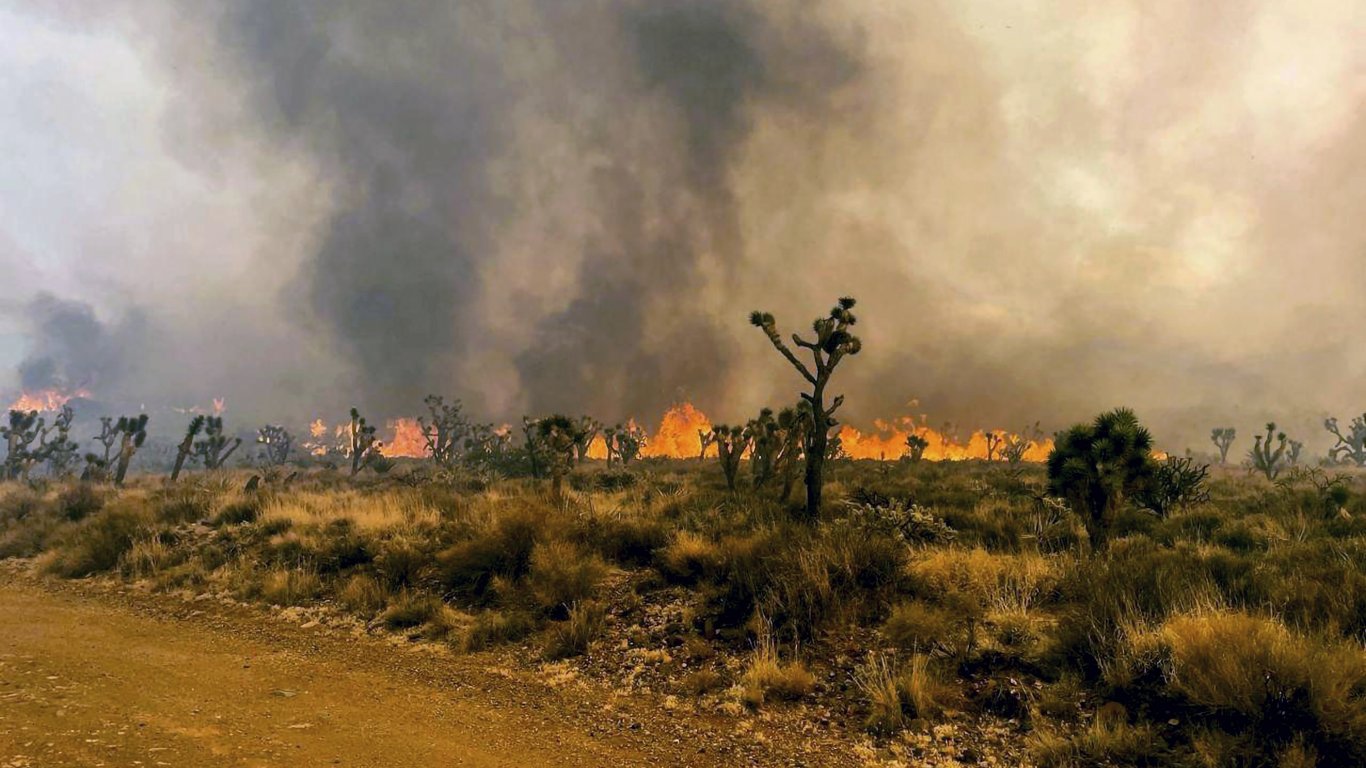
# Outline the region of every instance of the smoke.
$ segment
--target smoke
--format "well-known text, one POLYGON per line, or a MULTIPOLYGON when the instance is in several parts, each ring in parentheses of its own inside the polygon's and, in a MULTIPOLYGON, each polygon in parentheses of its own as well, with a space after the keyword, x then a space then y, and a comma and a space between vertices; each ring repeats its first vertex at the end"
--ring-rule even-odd
POLYGON ((794 398, 799 379, 744 320, 750 309, 772 310, 785 330, 802 331, 840 295, 857 296, 864 349, 835 375, 853 423, 915 410, 968 427, 1060 426, 1120 403, 1135 406, 1168 448, 1204 447, 1209 427, 1228 422, 1247 432, 1273 417, 1314 447, 1322 414, 1358 411, 1366 351, 1359 342, 1366 234, 1355 222, 1366 184, 1352 169, 1364 160, 1362 19, 1346 1, 1251 9, 1240 3, 1131 2, 1101 11, 1064 1, 1026 10, 1004 2, 892 5, 854 0, 700 0, 696 2, 505 0, 367 2, 244 0, 207 11, 170 3, 110 3, 94 18, 58 2, 7 11, 11 26, 63 55, 22 58, 15 102, 30 106, 0 128, 35 144, 32 175, 63 168, 0 231, 47 272, 81 273, 55 292, 74 301, 59 333, 32 322, 22 384, 84 377, 125 397, 189 403, 224 395, 240 415, 280 421, 338 412, 353 402, 382 416, 411 415, 429 391, 458 397, 491 420, 556 410, 649 419, 682 397, 724 421, 794 398), (36 138, 53 124, 75 133, 90 110, 99 126, 49 146, 36 138), (91 89, 80 76, 94 54, 118 89, 91 89), (138 336, 118 335, 92 317, 142 317, 138 336), (96 166, 66 163, 72 145, 121 159, 96 166))

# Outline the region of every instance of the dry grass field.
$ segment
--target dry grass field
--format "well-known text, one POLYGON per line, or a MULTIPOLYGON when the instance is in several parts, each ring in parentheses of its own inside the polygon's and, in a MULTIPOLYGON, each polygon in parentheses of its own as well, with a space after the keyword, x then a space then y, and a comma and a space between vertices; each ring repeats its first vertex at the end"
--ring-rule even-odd
POLYGON ((1045 495, 1043 468, 982 462, 900 463, 840 461, 830 468, 822 520, 801 523, 768 492, 728 491, 715 462, 649 460, 628 471, 588 462, 571 472, 561 501, 553 501, 547 482, 482 474, 429 475, 414 462, 356 482, 319 468, 246 492, 246 473, 202 473, 172 485, 147 476, 119 490, 84 484, 5 485, 0 491, 0 555, 53 578, 112 580, 166 595, 206 596, 385 637, 526 670, 550 687, 567 674, 600 690, 651 694, 652 707, 798 734, 816 729, 868 764, 1351 766, 1366 763, 1366 485, 1358 474, 1330 484, 1322 470, 1294 470, 1275 484, 1238 470, 1215 470, 1208 500, 1160 516, 1136 509, 1122 511, 1104 548, 1089 545, 1085 524, 1065 506, 1045 495))

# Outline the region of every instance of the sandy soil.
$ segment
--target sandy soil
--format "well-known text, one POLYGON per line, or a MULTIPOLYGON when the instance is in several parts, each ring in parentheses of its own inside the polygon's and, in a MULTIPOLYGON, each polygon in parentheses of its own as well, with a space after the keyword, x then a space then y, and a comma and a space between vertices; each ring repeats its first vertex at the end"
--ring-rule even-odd
POLYGON ((134 594, 117 588, 38 581, 11 573, 0 575, 0 766, 473 766, 793 765, 848 764, 849 755, 813 755, 801 744, 735 738, 729 725, 699 716, 657 710, 648 698, 620 698, 579 683, 551 685, 489 664, 489 659, 445 655, 380 639, 285 622, 246 608, 134 594))

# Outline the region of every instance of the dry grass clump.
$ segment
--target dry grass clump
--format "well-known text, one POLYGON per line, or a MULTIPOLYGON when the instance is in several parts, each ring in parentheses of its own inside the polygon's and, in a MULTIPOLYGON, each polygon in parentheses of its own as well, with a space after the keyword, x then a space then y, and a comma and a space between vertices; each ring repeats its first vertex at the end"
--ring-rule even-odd
POLYGON ((544 657, 549 660, 557 660, 582 655, 586 653, 592 641, 601 635, 605 625, 606 613, 605 607, 596 602, 577 602, 570 606, 566 620, 553 623, 547 633, 547 642, 543 652, 544 657))
POLYGON ((346 582, 338 594, 338 599, 344 607, 364 617, 372 616, 385 606, 389 593, 379 581, 373 577, 365 574, 354 574, 346 582))
POLYGON ((943 679, 927 654, 915 653, 905 665, 898 665, 894 660, 879 654, 871 654, 866 662, 856 670, 855 680, 868 705, 867 728, 872 732, 885 735, 899 732, 915 719, 933 720, 961 698, 957 689, 943 679))
POLYGON ((373 531, 405 527, 435 527, 441 520, 441 511, 431 505, 417 491, 390 487, 379 493, 354 490, 316 492, 302 491, 276 497, 265 504, 261 511, 261 519, 286 518, 297 524, 325 522, 339 518, 350 519, 360 530, 373 531))
POLYGON ((289 606, 304 605, 316 601, 322 594, 322 583, 316 573, 303 569, 275 569, 266 573, 261 583, 260 596, 263 600, 272 605, 289 606))
POLYGON ((136 579, 147 579, 157 575, 165 568, 179 561, 172 547, 168 546, 161 536, 152 534, 138 537, 127 552, 121 557, 121 570, 124 575, 136 579))
POLYGON ((754 651, 740 681, 740 699, 747 707, 758 708, 771 699, 793 701, 801 699, 811 694, 815 687, 815 678, 799 660, 783 661, 780 657, 775 644, 765 639, 754 651))
POLYGON ((680 529, 675 535, 672 541, 657 553, 656 562, 661 572, 667 577, 679 583, 694 583, 704 578, 712 577, 720 570, 723 560, 721 548, 713 541, 695 532, 680 529))
POLYGON ((500 644, 519 641, 535 631, 536 623, 532 616, 522 611, 498 611, 490 610, 477 613, 461 635, 459 645, 466 652, 478 652, 500 644))
POLYGON ((1166 759, 1167 747, 1152 727, 1146 724, 1132 725, 1122 719, 1097 717, 1079 733, 1069 736, 1057 731, 1046 729, 1036 731, 1030 738, 1031 753, 1039 768, 1089 768, 1102 765, 1141 765, 1156 766, 1170 764, 1166 759))
POLYGON ((881 631, 898 648, 909 651, 922 651, 939 650, 950 653, 957 653, 965 642, 966 626, 965 618, 961 613, 920 601, 915 601, 895 605, 881 631))
POLYGON ((553 614, 562 615, 570 611, 570 606, 593 597, 607 570, 606 566, 598 556, 584 552, 573 542, 558 539, 547 542, 538 543, 532 551, 527 579, 528 585, 539 606, 553 614))
POLYGON ((110 506, 80 522, 62 536, 62 541, 46 564, 46 569, 51 573, 70 578, 77 578, 115 569, 119 565, 123 555, 133 547, 135 541, 145 536, 152 523, 150 512, 135 500, 121 500, 116 504, 110 506))

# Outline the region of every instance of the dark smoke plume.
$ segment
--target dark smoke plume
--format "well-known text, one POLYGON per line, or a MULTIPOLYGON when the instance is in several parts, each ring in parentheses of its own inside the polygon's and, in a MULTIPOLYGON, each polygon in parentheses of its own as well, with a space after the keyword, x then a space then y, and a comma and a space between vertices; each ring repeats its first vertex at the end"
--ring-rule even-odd
POLYGON ((560 410, 649 421, 673 400, 686 397, 719 420, 734 420, 794 398, 797 384, 744 321, 750 309, 772 310, 785 330, 800 331, 839 294, 858 297, 865 350, 835 384, 850 397, 844 416, 858 425, 905 412, 912 397, 932 419, 973 427, 1062 426, 1118 404, 1135 406, 1167 448, 1203 447, 1209 427, 1229 423, 1246 432, 1273 418, 1312 444, 1323 414, 1359 411, 1366 356, 1352 321, 1366 292, 1366 231, 1357 225, 1366 155, 1360 26, 1347 0, 1251 9, 1240 3, 1129 2, 1082 15, 1068 4, 900 4, 853 0, 458 0, 246 0, 219 4, 113 1, 92 6, 44 0, 5 16, 26 37, 72 53, 13 94, 24 157, 56 156, 46 199, 62 216, 0 233, 13 263, 42 263, 49 232, 75 230, 65 258, 102 271, 71 289, 101 317, 143 316, 141 347, 119 347, 117 333, 88 329, 118 354, 73 362, 79 342, 34 331, 28 381, 100 377, 122 397, 186 405, 225 395, 234 414, 276 421, 341 414, 354 402, 379 418, 415 414, 428 391, 459 397, 490 420, 560 410), (67 157, 75 146, 103 160, 67 157))

